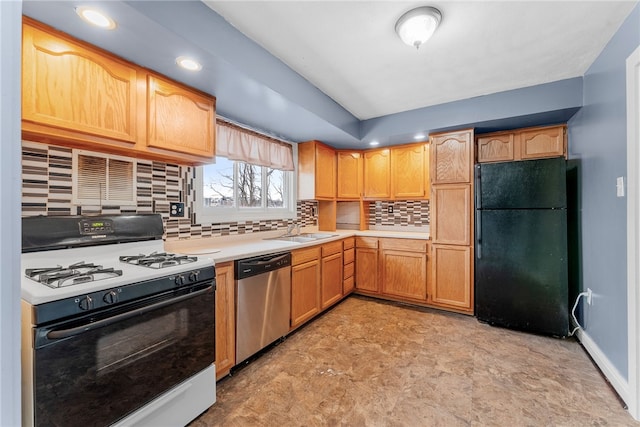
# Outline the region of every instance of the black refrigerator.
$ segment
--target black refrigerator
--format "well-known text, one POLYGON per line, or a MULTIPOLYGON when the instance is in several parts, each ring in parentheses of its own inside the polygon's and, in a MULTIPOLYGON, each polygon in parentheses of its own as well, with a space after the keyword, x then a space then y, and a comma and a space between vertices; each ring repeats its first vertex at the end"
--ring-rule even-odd
POLYGON ((497 163, 488 163, 475 165, 475 314, 479 320, 491 324, 524 331, 561 337, 567 336, 569 331, 567 242, 566 179, 566 163, 564 158, 497 163))

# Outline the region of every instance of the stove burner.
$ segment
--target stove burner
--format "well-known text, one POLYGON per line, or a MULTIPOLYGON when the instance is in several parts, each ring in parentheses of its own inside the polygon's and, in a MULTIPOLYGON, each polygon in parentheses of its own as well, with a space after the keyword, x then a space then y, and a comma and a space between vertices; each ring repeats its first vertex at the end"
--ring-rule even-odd
POLYGON ((130 264, 143 266, 145 267, 157 269, 191 263, 197 261, 197 257, 184 255, 178 255, 171 253, 158 253, 154 252, 148 255, 121 256, 119 257, 120 261, 130 264))
POLYGON ((122 270, 116 270, 113 268, 104 268, 100 265, 80 262, 65 267, 35 268, 25 270, 25 275, 31 279, 46 285, 52 288, 57 288, 105 279, 113 277, 117 277, 123 274, 122 270))

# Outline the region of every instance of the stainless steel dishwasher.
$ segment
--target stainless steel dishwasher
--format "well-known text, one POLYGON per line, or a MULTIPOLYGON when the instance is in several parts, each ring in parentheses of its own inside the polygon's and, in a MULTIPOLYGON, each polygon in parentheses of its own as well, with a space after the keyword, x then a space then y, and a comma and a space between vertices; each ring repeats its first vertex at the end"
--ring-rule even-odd
POLYGON ((287 252, 239 260, 235 261, 236 299, 236 360, 238 364, 288 333, 290 324, 291 278, 291 254, 287 252))

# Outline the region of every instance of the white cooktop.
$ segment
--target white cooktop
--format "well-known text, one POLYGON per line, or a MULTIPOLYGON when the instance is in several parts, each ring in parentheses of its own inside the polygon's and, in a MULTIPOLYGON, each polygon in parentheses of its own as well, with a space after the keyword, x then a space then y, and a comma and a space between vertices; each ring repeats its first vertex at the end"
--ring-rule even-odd
POLYGON ((21 298, 32 305, 36 305, 61 299, 135 283, 146 280, 195 270, 208 266, 214 265, 213 259, 197 255, 197 261, 191 263, 157 269, 129 264, 119 261, 119 256, 126 255, 138 255, 165 252, 163 240, 115 244, 27 253, 21 255, 21 298), (112 268, 123 271, 122 276, 57 288, 52 288, 29 278, 23 273, 29 268, 65 267, 78 262, 94 263, 105 268, 112 268))

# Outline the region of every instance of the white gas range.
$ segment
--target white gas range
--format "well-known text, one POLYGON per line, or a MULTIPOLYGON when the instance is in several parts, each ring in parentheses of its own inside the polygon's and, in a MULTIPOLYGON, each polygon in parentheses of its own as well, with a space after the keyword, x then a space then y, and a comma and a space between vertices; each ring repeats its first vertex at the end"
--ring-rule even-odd
POLYGON ((163 224, 159 214, 91 217, 35 217, 23 219, 22 291, 23 305, 23 372, 25 387, 23 391, 23 421, 33 425, 48 423, 67 425, 185 425, 215 402, 215 268, 210 258, 165 253, 162 240, 163 224), (74 402, 68 406, 59 402, 74 402))

